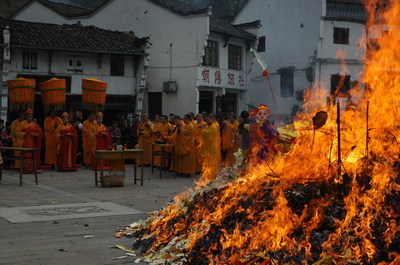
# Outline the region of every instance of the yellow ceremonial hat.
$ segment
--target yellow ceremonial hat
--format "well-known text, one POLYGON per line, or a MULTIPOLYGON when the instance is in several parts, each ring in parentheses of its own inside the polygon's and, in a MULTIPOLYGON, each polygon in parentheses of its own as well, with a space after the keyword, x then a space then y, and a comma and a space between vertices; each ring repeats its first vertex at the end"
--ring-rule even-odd
POLYGON ((268 114, 271 112, 269 108, 266 106, 268 105, 262 104, 261 103, 257 109, 257 113, 259 110, 267 110, 268 114))

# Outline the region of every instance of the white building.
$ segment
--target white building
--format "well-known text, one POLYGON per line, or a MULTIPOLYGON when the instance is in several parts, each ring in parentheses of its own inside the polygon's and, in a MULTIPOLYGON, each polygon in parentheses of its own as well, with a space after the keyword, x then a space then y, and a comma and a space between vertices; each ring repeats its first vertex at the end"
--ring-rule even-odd
MULTIPOLYGON (((218 104, 224 112, 232 112, 237 113, 241 110, 247 109, 248 97, 247 97, 251 59, 249 49, 255 45, 256 36, 223 20, 213 17, 210 9, 197 9, 183 2, 176 0, 110 0, 89 14, 84 9, 81 14, 79 10, 69 11, 75 15, 64 15, 59 6, 44 0, 33 0, 14 14, 11 18, 27 21, 62 23, 75 23, 79 21, 84 25, 91 25, 112 30, 129 31, 134 30, 138 36, 149 36, 151 45, 147 51, 151 58, 148 74, 146 91, 144 100, 138 97, 138 113, 142 109, 140 105, 143 101, 143 109, 152 115, 162 113, 166 114, 173 113, 182 115, 188 112, 197 112, 202 111, 215 112, 218 104)), ((257 23, 251 23, 253 28, 257 28, 257 23)))
MULTIPOLYGON (((46 23, 29 22, 14 20, 0 19, 1 40, 0 75, 2 85, 1 96, 1 118, 7 119, 7 80, 23 77, 32 79, 36 79, 36 88, 40 83, 53 77, 66 79, 67 87, 67 111, 77 111, 82 109, 81 100, 81 86, 83 78, 95 78, 108 82, 107 99, 106 107, 108 115, 107 120, 114 119, 123 119, 122 115, 126 115, 128 108, 133 110, 134 102, 134 95, 143 89, 146 83, 147 62, 144 48, 148 39, 139 39, 133 33, 105 30, 92 26, 83 26, 79 24, 71 25, 61 25, 46 23)), ((35 109, 38 118, 43 118, 43 109, 41 105, 40 91, 38 88, 35 103, 35 109)))
POLYGON ((234 19, 234 23, 243 23, 260 18, 262 27, 258 31, 258 51, 268 65, 272 85, 279 109, 275 109, 266 78, 262 76, 262 69, 258 66, 254 68, 251 75, 250 96, 250 104, 255 106, 261 103, 266 103, 271 108, 274 118, 286 121, 301 108, 303 91, 313 87, 324 87, 329 91, 334 92, 340 80, 344 80, 342 91, 347 90, 358 84, 359 75, 362 71, 365 52, 365 45, 359 43, 365 36, 366 29, 365 24, 366 18, 364 8, 359 0, 254 0, 248 0, 234 19))

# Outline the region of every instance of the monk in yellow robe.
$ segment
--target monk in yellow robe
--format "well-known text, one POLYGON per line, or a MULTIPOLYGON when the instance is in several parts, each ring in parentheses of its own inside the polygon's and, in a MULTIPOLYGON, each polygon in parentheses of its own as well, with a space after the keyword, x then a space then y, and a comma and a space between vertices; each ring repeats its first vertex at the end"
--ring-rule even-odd
POLYGON ((179 115, 174 115, 173 119, 172 117, 173 126, 169 135, 170 136, 168 136, 164 138, 168 141, 166 142, 175 146, 173 149, 173 160, 171 161, 170 170, 173 171, 177 171, 178 167, 178 155, 177 150, 178 136, 181 129, 184 125, 184 123, 179 115))
POLYGON ((196 117, 196 121, 197 121, 195 128, 195 144, 196 164, 196 173, 201 173, 202 171, 202 157, 200 152, 201 146, 201 132, 202 128, 206 126, 206 124, 204 121, 203 115, 202 114, 198 114, 196 117))
MULTIPOLYGON (((23 131, 23 126, 25 117, 25 113, 21 111, 18 115, 17 119, 12 122, 11 127, 11 135, 12 139, 13 147, 20 148, 22 148, 25 134, 23 131)), ((19 169, 20 167, 20 162, 19 160, 15 160, 14 164, 14 168, 19 169)), ((14 156, 20 156, 20 152, 14 152, 14 156)))
POLYGON ((212 115, 205 116, 205 121, 207 125, 201 131, 201 139, 202 143, 201 148, 201 153, 203 160, 203 167, 202 174, 203 172, 203 177, 210 180, 213 179, 218 172, 221 166, 221 154, 219 136, 220 132, 219 131, 219 127, 214 122, 212 115))
MULTIPOLYGON (((161 132, 163 125, 160 121, 160 117, 159 115, 155 115, 155 123, 153 127, 152 143, 153 143, 158 140, 161 140, 162 137, 161 132)), ((152 165, 159 167, 161 166, 161 160, 159 156, 156 156, 153 158, 152 165)), ((160 147, 156 146, 154 146, 154 151, 160 151, 161 149, 160 147)))
POLYGON ((138 149, 143 149, 144 151, 143 158, 143 162, 142 160, 143 165, 148 165, 152 162, 151 159, 152 153, 151 155, 152 149, 152 142, 153 130, 153 126, 152 122, 148 119, 148 115, 147 113, 143 113, 142 115, 142 119, 138 126, 138 137, 139 135, 138 144, 138 149))
POLYGON ((180 129, 178 133, 176 149, 178 163, 177 166, 177 171, 181 177, 190 177, 191 175, 196 173, 196 163, 194 143, 194 139, 195 129, 192 123, 190 115, 186 114, 184 117, 184 125, 180 129))
POLYGON ((22 147, 25 148, 35 148, 39 150, 33 153, 25 154, 24 153, 24 157, 29 157, 33 158, 33 154, 35 156, 35 160, 36 164, 27 164, 34 161, 31 159, 24 159, 24 173, 34 173, 34 165, 38 174, 42 172, 38 169, 40 164, 42 137, 43 139, 43 132, 40 126, 33 121, 33 109, 27 109, 26 114, 26 119, 22 125, 22 130, 24 133, 24 139, 22 147))
POLYGON ((229 120, 230 121, 224 121, 223 124, 223 131, 221 141, 222 139, 222 151, 224 155, 224 165, 228 167, 232 165, 234 162, 234 154, 237 150, 238 149, 235 150, 236 145, 235 144, 235 138, 239 123, 236 119, 235 115, 230 115, 229 120))
POLYGON ((94 113, 90 113, 88 118, 87 120, 83 122, 82 129, 82 143, 84 152, 83 157, 83 162, 87 167, 91 165, 91 159, 93 152, 94 154, 95 146, 95 115, 94 113))
POLYGON ((46 117, 44 121, 45 144, 45 164, 51 165, 54 170, 54 166, 57 162, 57 147, 56 130, 58 126, 62 124, 62 122, 61 118, 57 117, 57 114, 55 110, 51 110, 50 112, 50 116, 46 117))
MULTIPOLYGON (((158 140, 162 140, 169 135, 170 130, 171 126, 166 115, 162 115, 158 117, 158 122, 154 125, 153 130, 153 142, 158 140)), ((160 167, 161 167, 161 157, 159 156, 155 156, 154 158, 153 165, 160 167)), ((161 149, 160 147, 156 146, 154 146, 154 151, 160 151, 161 149)), ((168 151, 170 150, 165 150, 168 151)))
MULTIPOLYGON (((104 150, 111 149, 111 135, 108 130, 108 129, 103 123, 103 114, 102 112, 98 112, 95 118, 96 120, 94 128, 94 150, 92 154, 92 159, 91 166, 93 170, 100 170, 101 168, 101 160, 96 160, 96 164, 95 161, 94 156, 95 150, 104 150)), ((108 161, 106 160, 104 161, 103 162, 103 168, 104 170, 108 170, 108 161)), ((90 136, 93 137, 93 135, 90 136)))

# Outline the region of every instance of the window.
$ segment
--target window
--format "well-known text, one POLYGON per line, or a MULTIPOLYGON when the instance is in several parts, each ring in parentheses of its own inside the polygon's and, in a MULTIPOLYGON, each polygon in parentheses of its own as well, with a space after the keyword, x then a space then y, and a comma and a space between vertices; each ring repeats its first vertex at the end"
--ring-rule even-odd
POLYGON ((26 51, 28 52, 23 52, 23 69, 26 70, 37 70, 37 52, 26 51))
POLYGON ((349 44, 349 28, 342 28, 334 27, 334 34, 333 39, 334 37, 334 43, 337 44, 345 44, 345 45, 349 44))
POLYGON ((67 59, 67 70, 68 72, 79 73, 83 73, 84 64, 83 59, 83 57, 81 56, 70 55, 67 59))
POLYGON ((205 49, 205 54, 203 58, 203 66, 219 67, 219 55, 218 42, 209 40, 207 41, 207 45, 205 49))
POLYGON ((234 70, 241 70, 242 66, 242 47, 240 46, 232 45, 228 45, 228 68, 234 70))
POLYGON ((350 89, 351 85, 350 78, 351 80, 351 76, 350 75, 346 75, 334 74, 336 75, 331 75, 331 94, 334 95, 342 96, 347 94, 347 93, 350 89))
POLYGON ((124 76, 125 57, 121 55, 111 55, 111 65, 110 63, 111 69, 111 75, 114 76, 124 76))
POLYGON ((260 37, 258 39, 258 43, 257 52, 265 52, 266 48, 266 40, 265 36, 260 37))
POLYGON ((281 70, 280 73, 280 79, 281 93, 281 97, 286 98, 295 96, 294 95, 294 71, 292 70, 281 70))

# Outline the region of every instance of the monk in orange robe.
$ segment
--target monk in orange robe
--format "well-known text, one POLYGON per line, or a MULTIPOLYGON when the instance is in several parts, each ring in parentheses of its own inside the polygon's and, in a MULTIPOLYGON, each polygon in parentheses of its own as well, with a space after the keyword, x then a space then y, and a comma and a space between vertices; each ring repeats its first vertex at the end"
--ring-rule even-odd
POLYGON ((143 158, 143 162, 142 160, 143 165, 149 165, 152 161, 151 162, 152 143, 153 129, 153 125, 149 119, 148 120, 148 115, 147 113, 143 113, 141 122, 139 123, 138 130, 139 139, 138 140, 138 149, 143 149, 144 151, 143 158))
POLYGON ((219 135, 219 127, 215 123, 212 115, 205 116, 205 121, 207 125, 201 131, 201 139, 202 143, 201 148, 201 153, 203 160, 203 167, 202 174, 203 172, 203 177, 210 180, 213 179, 220 169, 221 165, 221 159, 219 135))
MULTIPOLYGON (((18 115, 17 119, 12 122, 11 127, 11 135, 12 139, 13 147, 20 148, 23 146, 24 137, 25 133, 23 131, 23 124, 25 124, 25 114, 22 110, 18 115)), ((14 166, 15 170, 20 168, 20 161, 15 159, 14 166)), ((14 156, 20 156, 20 152, 15 151, 17 152, 14 152, 14 156)))
POLYGON ((238 127, 239 123, 236 119, 235 115, 230 115, 229 120, 230 121, 223 121, 223 131, 221 141, 222 139, 222 151, 224 155, 224 165, 228 167, 232 165, 234 162, 234 152, 236 152, 235 147, 235 137, 238 127))
MULTIPOLYGON (((94 147, 95 145, 95 150, 106 150, 110 148, 111 148, 111 135, 108 130, 106 126, 102 123, 103 121, 103 116, 102 112, 98 112, 96 115, 95 129, 94 131, 95 133, 94 138, 95 136, 95 140, 94 147)), ((95 164, 94 161, 94 151, 92 154, 92 168, 94 171, 97 167, 98 170, 101 169, 101 160, 97 160, 95 164)), ((104 170, 108 170, 108 161, 103 161, 103 168, 104 170)))
MULTIPOLYGON (((160 121, 160 117, 159 115, 155 115, 155 123, 153 127, 152 142, 153 143, 158 140, 161 140, 162 137, 161 132, 162 128, 162 124, 160 121)), ((152 164, 155 166, 160 167, 161 165, 161 160, 159 156, 157 156, 153 158, 152 164)), ((160 147, 156 146, 153 147, 154 151, 160 151, 161 149, 160 147)))
POLYGON ((196 121, 197 121, 195 129, 195 144, 196 164, 196 173, 201 173, 202 171, 202 157, 200 152, 201 146, 201 131, 204 126, 205 128, 206 122, 205 124, 203 116, 202 114, 198 114, 196 117, 196 121))
POLYGON ((61 117, 63 123, 57 127, 56 133, 57 141, 57 149, 58 157, 57 159, 58 171, 63 172, 71 172, 76 171, 76 164, 77 144, 78 134, 75 128, 69 122, 69 117, 68 113, 64 112, 61 117))
POLYGON ((178 136, 180 131, 184 124, 180 116, 176 115, 172 118, 173 123, 173 127, 168 137, 163 138, 170 144, 174 145, 173 152, 173 160, 171 161, 170 170, 173 171, 177 171, 178 167, 178 155, 177 150, 178 136))
POLYGON ((54 166, 57 162, 57 151, 56 134, 56 130, 58 126, 62 124, 62 120, 58 117, 57 118, 57 114, 55 110, 51 110, 50 112, 50 116, 46 117, 44 121, 45 143, 45 164, 51 165, 54 170, 54 166))
MULTIPOLYGON (((169 135, 170 129, 171 127, 169 121, 168 123, 168 118, 166 115, 163 115, 159 116, 158 121, 153 128, 153 142, 158 140, 162 140, 169 135)), ((153 164, 156 166, 160 167, 161 165, 161 157, 159 156, 155 156, 154 159, 153 164)), ((154 146, 154 151, 160 151, 161 149, 160 147, 154 146)))
POLYGON ((196 161, 194 143, 194 139, 195 129, 192 123, 190 115, 186 114, 184 117, 184 125, 180 129, 178 133, 177 139, 176 152, 178 156, 177 159, 178 162, 177 167, 177 171, 181 177, 190 177, 191 175, 196 173, 196 161))
POLYGON ((83 157, 83 162, 87 167, 91 165, 91 163, 92 155, 95 149, 95 115, 94 113, 90 113, 88 118, 87 120, 83 122, 82 129, 82 143, 84 152, 83 157))
MULTIPOLYGON (((38 170, 40 163, 40 156, 41 152, 40 152, 43 134, 43 132, 39 125, 33 121, 33 112, 30 108, 26 112, 26 119, 22 125, 22 130, 25 134, 24 135, 23 148, 38 148, 39 151, 34 152, 36 163, 36 168, 38 174, 42 171, 38 170)), ((24 169, 23 167, 25 173, 33 173, 34 169, 34 164, 26 164, 25 162, 32 162, 33 160, 28 159, 24 159, 24 169)), ((31 153, 23 155, 26 157, 32 157, 31 153)))

